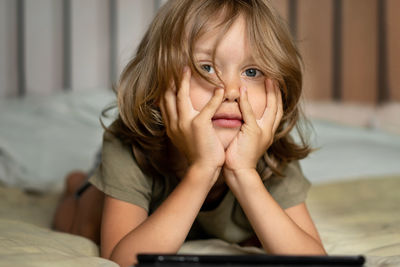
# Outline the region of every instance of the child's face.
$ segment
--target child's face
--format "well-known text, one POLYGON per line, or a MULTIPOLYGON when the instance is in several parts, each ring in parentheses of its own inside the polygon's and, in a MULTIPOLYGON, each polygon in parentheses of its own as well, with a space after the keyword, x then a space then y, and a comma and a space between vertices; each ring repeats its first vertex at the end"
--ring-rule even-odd
MULTIPOLYGON (((225 99, 216 113, 213 119, 213 125, 220 140, 226 149, 238 133, 242 124, 242 117, 239 105, 239 91, 240 87, 247 87, 249 100, 256 118, 260 119, 266 107, 266 101, 265 76, 259 69, 253 57, 250 44, 247 35, 245 19, 240 16, 220 41, 215 52, 215 66, 213 66, 212 59, 212 55, 218 36, 218 32, 214 31, 208 32, 199 38, 195 45, 194 52, 194 56, 197 64, 212 78, 217 78, 215 72, 216 70, 224 83, 225 95, 225 99)), ((208 102, 211 98, 216 87, 197 75, 191 76, 190 95, 194 109, 200 111, 208 102)))

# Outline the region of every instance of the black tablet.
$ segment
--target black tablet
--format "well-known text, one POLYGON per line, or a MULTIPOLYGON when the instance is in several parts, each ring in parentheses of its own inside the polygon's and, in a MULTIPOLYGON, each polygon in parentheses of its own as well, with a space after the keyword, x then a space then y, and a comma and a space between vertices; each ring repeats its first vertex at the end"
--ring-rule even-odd
POLYGON ((199 255, 177 254, 140 254, 138 257, 138 267, 153 266, 168 267, 175 266, 222 267, 226 267, 230 266, 235 267, 241 266, 245 267, 270 266, 363 266, 365 262, 365 258, 361 255, 349 256, 292 256, 270 255, 259 254, 253 255, 199 255))

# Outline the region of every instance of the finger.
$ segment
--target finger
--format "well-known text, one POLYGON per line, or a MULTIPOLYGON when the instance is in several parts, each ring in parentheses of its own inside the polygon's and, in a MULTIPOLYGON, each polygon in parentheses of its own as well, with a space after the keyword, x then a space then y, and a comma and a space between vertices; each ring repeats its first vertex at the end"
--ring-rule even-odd
POLYGON ((169 124, 170 124, 168 115, 166 111, 164 97, 162 97, 159 103, 159 106, 163 120, 165 128, 168 129, 169 129, 169 124))
POLYGON ((170 127, 176 124, 178 120, 178 116, 176 104, 176 96, 173 90, 174 90, 173 87, 169 87, 166 91, 164 95, 164 104, 165 112, 167 116, 169 123, 169 125, 170 127))
POLYGON ((265 83, 267 95, 267 101, 265 110, 261 119, 261 127, 262 127, 264 131, 272 130, 274 123, 277 111, 277 99, 275 87, 272 80, 270 79, 266 79, 265 83))
POLYGON ((275 119, 273 126, 273 132, 275 133, 280 124, 283 114, 283 105, 282 94, 280 89, 278 85, 276 83, 275 85, 275 89, 277 92, 277 111, 275 119))
POLYGON ((245 87, 241 87, 240 90, 240 98, 239 105, 242 115, 244 123, 250 125, 255 125, 256 123, 256 119, 254 113, 250 104, 248 100, 248 95, 247 88, 245 87))
POLYGON ((211 120, 214 115, 220 106, 223 100, 224 94, 224 89, 220 88, 219 88, 214 91, 214 95, 213 96, 210 100, 204 107, 199 114, 198 117, 205 120, 211 120))
POLYGON ((185 119, 185 117, 192 113, 193 109, 193 108, 190 97, 190 87, 191 71, 189 67, 185 67, 184 70, 182 79, 179 90, 178 89, 176 101, 178 115, 181 119, 185 119))

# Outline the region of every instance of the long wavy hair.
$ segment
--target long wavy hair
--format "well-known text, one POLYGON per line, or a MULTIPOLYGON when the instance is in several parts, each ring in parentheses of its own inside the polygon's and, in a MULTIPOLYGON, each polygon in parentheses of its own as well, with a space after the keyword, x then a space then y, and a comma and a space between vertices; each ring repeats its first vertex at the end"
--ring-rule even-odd
POLYGON ((195 62, 193 54, 194 45, 200 36, 210 30, 211 27, 220 29, 219 41, 239 16, 243 16, 246 21, 248 35, 254 52, 254 57, 261 71, 268 77, 278 82, 282 95, 284 113, 272 144, 256 166, 264 180, 274 173, 281 176, 282 169, 288 162, 306 157, 311 150, 299 125, 300 112, 299 102, 302 91, 302 69, 301 58, 285 24, 267 0, 170 0, 161 8, 149 27, 137 49, 136 54, 125 68, 116 87, 119 116, 108 130, 130 145, 139 167, 146 173, 151 174, 175 170, 168 157, 168 139, 158 104, 165 90, 171 83, 179 84, 184 66, 189 65, 195 73, 212 83, 216 82, 209 79, 195 62), (289 134, 295 126, 301 141, 295 143, 289 134))

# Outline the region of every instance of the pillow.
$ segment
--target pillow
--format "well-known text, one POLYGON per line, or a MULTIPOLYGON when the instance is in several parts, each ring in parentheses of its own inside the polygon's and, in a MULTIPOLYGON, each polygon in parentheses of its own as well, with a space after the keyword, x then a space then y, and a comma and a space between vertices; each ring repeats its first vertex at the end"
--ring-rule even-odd
POLYGON ((109 90, 103 90, 76 91, 62 92, 48 96, 29 95, 23 98, 0 99, 0 181, 4 184, 32 190, 45 191, 60 190, 63 185, 63 179, 68 172, 76 169, 87 170, 92 167, 96 151, 100 148, 103 130, 99 121, 101 110, 114 101, 114 94, 109 90))

